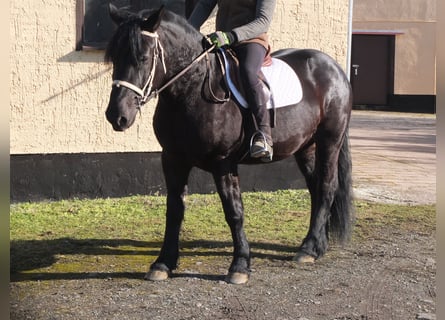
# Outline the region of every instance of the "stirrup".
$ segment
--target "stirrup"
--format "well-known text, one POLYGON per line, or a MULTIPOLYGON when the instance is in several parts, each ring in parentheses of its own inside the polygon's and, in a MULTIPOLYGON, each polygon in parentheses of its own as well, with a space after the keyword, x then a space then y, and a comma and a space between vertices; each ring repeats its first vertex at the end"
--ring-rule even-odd
POLYGON ((273 154, 273 150, 271 145, 268 144, 265 134, 262 131, 258 130, 252 136, 250 140, 250 144, 249 148, 250 156, 253 158, 259 158, 264 162, 268 162, 272 161, 273 154), (261 148, 252 153, 252 147, 254 147, 255 141, 258 141, 258 136, 261 136, 263 145, 265 146, 261 147, 257 145, 258 146, 255 146, 261 148))

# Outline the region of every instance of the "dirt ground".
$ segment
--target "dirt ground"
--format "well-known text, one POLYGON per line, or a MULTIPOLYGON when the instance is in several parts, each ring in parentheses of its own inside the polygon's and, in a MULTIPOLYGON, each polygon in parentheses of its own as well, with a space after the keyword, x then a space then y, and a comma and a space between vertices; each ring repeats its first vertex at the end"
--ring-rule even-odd
MULTIPOLYGON (((265 255, 258 253, 253 246, 252 276, 247 285, 239 286, 226 284, 222 276, 229 262, 229 256, 221 257, 221 262, 210 266, 204 266, 197 260, 196 268, 180 269, 173 278, 161 283, 142 281, 143 274, 87 274, 67 279, 52 278, 39 281, 19 281, 10 283, 10 296, 11 319, 230 319, 275 319, 321 320, 428 319, 435 319, 436 299, 436 247, 435 232, 411 232, 380 224, 367 240, 361 243, 352 243, 345 248, 331 248, 324 258, 311 265, 297 265, 291 261, 292 255, 284 246, 278 255, 265 255)), ((355 186, 357 197, 377 201, 411 204, 424 203, 435 203, 435 180, 431 181, 431 169, 435 171, 435 118, 422 116, 386 115, 358 112, 353 115, 350 134, 354 165, 355 186)))
POLYGON ((115 275, 104 278, 89 274, 80 279, 59 279, 11 283, 11 319, 197 319, 297 319, 301 320, 326 319, 436 319, 435 314, 435 241, 431 234, 408 234, 382 227, 380 231, 383 237, 370 239, 363 245, 350 247, 343 250, 332 250, 314 265, 298 266, 289 260, 289 252, 283 253, 283 258, 254 257, 253 262, 254 269, 248 284, 243 286, 228 285, 223 281, 224 265, 228 262, 215 265, 207 274, 193 270, 180 270, 174 278, 162 283, 142 281, 143 274, 115 275))

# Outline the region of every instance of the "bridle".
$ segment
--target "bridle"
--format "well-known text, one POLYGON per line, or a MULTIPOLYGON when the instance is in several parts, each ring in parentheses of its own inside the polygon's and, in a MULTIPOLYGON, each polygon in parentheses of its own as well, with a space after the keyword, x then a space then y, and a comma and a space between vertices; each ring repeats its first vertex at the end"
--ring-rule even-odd
MULTIPOLYGON (((200 61, 205 57, 209 66, 208 52, 209 53, 216 47, 213 45, 209 48, 205 50, 186 67, 168 81, 158 89, 153 89, 153 83, 155 76, 155 72, 159 58, 160 57, 165 75, 166 69, 164 53, 164 49, 159 39, 159 36, 157 32, 151 32, 143 30, 142 29, 141 34, 155 39, 155 47, 154 49, 152 66, 150 74, 144 86, 141 88, 127 81, 121 80, 115 80, 111 83, 113 87, 124 87, 133 91, 138 95, 138 109, 139 109, 150 100, 155 97, 188 71, 192 66, 200 61)), ((214 96, 212 91, 212 94, 216 101, 229 101, 229 96, 223 99, 219 99, 214 96)), ((210 72, 208 67, 206 72, 210 72)))
POLYGON ((146 103, 151 97, 157 95, 156 91, 152 92, 152 86, 154 79, 156 69, 159 56, 161 57, 161 61, 163 66, 164 73, 166 73, 166 69, 164 55, 164 50, 159 40, 159 35, 155 32, 153 33, 148 31, 142 30, 141 34, 155 39, 155 46, 153 56, 152 68, 149 76, 144 86, 141 88, 127 81, 121 80, 114 80, 111 85, 118 88, 121 86, 131 90, 138 94, 138 103, 140 107, 146 103))

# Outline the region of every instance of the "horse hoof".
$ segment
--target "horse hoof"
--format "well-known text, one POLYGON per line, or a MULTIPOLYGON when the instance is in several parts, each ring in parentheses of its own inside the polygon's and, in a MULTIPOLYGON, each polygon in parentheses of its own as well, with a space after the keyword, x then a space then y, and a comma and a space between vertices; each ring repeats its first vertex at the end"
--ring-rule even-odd
POLYGON ((244 273, 234 272, 230 272, 226 277, 226 282, 230 283, 231 284, 243 284, 247 283, 249 279, 249 275, 244 273))
POLYGON ((160 270, 149 270, 145 276, 144 278, 145 280, 156 281, 163 281, 169 278, 168 272, 160 270))
POLYGON ((315 263, 315 259, 313 256, 303 253, 297 253, 295 257, 292 260, 298 263, 299 264, 311 264, 315 263))

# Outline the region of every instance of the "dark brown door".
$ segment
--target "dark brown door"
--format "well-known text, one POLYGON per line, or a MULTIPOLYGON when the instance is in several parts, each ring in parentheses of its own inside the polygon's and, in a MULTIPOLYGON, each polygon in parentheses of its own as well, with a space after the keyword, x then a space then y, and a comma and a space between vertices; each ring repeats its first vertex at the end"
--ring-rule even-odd
POLYGON ((393 70, 394 52, 394 35, 365 35, 361 34, 352 36, 351 64, 351 83, 354 95, 354 105, 386 105, 388 101, 388 95, 393 93, 394 74, 393 70))

